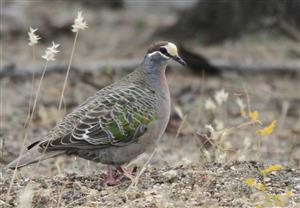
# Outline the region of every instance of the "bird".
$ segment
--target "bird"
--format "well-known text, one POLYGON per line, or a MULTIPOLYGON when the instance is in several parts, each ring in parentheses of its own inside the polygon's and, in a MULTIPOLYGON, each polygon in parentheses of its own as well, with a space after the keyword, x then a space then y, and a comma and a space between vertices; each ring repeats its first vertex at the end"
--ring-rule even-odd
POLYGON ((135 70, 119 80, 99 90, 68 114, 51 130, 44 137, 29 145, 24 153, 16 159, 6 166, 11 169, 20 168, 43 160, 62 155, 72 155, 107 165, 107 176, 104 184, 111 185, 117 184, 117 180, 113 174, 115 169, 121 173, 125 177, 132 179, 133 175, 125 170, 124 165, 154 146, 157 140, 162 137, 170 118, 171 102, 169 89, 165 73, 168 62, 172 60, 182 65, 187 64, 178 54, 177 46, 173 43, 166 41, 160 41, 151 45, 147 51, 142 62, 135 70))

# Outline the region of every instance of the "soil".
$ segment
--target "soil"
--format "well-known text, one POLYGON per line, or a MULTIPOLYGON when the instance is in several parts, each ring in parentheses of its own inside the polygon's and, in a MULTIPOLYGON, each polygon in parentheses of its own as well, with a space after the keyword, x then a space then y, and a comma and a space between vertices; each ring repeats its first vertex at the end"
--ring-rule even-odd
MULTIPOLYGON (((106 175, 97 173, 89 174, 68 173, 49 177, 42 176, 33 178, 29 183, 29 178, 19 178, 13 185, 12 192, 8 201, 7 207, 14 207, 17 203, 19 195, 25 192, 33 191, 32 202, 35 207, 72 207, 185 207, 243 207, 264 206, 268 207, 281 205, 286 206, 291 206, 300 203, 300 171, 295 169, 285 168, 264 178, 266 189, 265 191, 260 191, 248 186, 244 182, 247 177, 255 177, 257 181, 262 181, 259 175, 262 165, 256 162, 230 162, 223 164, 211 162, 200 166, 189 164, 171 167, 167 166, 158 169, 154 167, 148 167, 140 179, 137 186, 131 186, 131 181, 123 179, 119 185, 112 187, 107 187, 102 183, 106 175), (288 190, 292 191, 292 196, 281 201, 277 201, 273 199, 267 199, 276 194, 282 195, 288 190)), ((8 179, 1 182, 0 194, 5 194, 11 180, 8 179)))

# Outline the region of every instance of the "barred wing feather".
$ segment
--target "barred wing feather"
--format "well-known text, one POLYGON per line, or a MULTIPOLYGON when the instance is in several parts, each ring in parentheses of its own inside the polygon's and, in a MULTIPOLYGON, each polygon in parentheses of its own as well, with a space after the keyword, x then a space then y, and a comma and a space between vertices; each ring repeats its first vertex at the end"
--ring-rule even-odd
POLYGON ((155 94, 149 89, 127 88, 114 91, 113 93, 109 94, 99 103, 92 108, 83 116, 79 120, 70 133, 67 134, 59 138, 41 143, 39 144, 43 149, 52 150, 75 149, 73 148, 84 149, 104 148, 108 146, 121 146, 130 144, 130 143, 138 141, 138 138, 146 132, 149 124, 157 118, 155 104, 155 94))

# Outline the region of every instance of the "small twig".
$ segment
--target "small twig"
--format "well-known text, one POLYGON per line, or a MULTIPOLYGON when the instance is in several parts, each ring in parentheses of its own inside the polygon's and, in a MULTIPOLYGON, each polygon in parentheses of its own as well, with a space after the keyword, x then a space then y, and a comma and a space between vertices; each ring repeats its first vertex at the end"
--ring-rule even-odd
POLYGON ((279 123, 280 124, 279 129, 283 130, 284 129, 284 125, 286 121, 289 108, 290 108, 290 103, 288 101, 284 101, 282 105, 281 112, 280 116, 279 123))
MULTIPOLYGON (((206 78, 205 75, 205 70, 202 70, 201 81, 200 90, 200 94, 198 99, 201 100, 202 100, 204 94, 205 78, 206 78)), ((195 123, 196 123, 196 126, 199 126, 200 124, 201 110, 203 105, 203 101, 202 103, 201 101, 198 107, 197 114, 195 115, 197 115, 196 119, 197 119, 195 123)))
POLYGON ((249 94, 247 88, 245 84, 243 84, 243 88, 246 96, 247 102, 247 106, 248 110, 247 108, 248 112, 247 111, 248 115, 251 111, 251 106, 249 94))
POLYGON ((178 128, 176 133, 175 138, 178 138, 179 135, 182 130, 187 118, 187 115, 184 115, 178 128))
POLYGON ((236 131, 237 130, 242 129, 240 128, 244 128, 248 126, 252 125, 256 123, 259 123, 259 121, 247 121, 249 122, 245 122, 231 128, 226 129, 222 130, 222 131, 228 135, 236 131))
POLYGON ((0 206, 1 204, 9 207, 13 207, 13 206, 4 201, 0 199, 0 206))
POLYGON ((59 199, 58 197, 57 207, 60 207, 61 202, 62 198, 62 196, 63 192, 66 187, 67 182, 64 182, 60 190, 59 197, 58 195, 59 199))
MULTIPOLYGON (((32 104, 34 97, 34 92, 33 94, 34 89, 35 73, 36 72, 32 71, 32 79, 31 83, 30 96, 28 107, 28 114, 25 124, 25 130, 30 124, 30 120, 31 114, 30 112, 32 104)), ((32 50, 33 54, 33 63, 35 63, 35 49, 34 44, 32 47, 33 51, 32 50)))

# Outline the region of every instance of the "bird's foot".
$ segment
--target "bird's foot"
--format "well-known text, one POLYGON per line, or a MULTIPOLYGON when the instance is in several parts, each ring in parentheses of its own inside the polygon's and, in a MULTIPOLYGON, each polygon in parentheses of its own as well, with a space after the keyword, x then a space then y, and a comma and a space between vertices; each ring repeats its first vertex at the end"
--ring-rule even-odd
POLYGON ((113 177, 112 178, 108 177, 107 178, 104 183, 106 186, 113 186, 118 184, 120 182, 113 177))
POLYGON ((120 173, 122 176, 116 179, 113 173, 112 167, 108 165, 107 168, 107 177, 104 183, 107 186, 113 186, 119 184, 121 180, 125 177, 125 178, 129 178, 132 182, 135 181, 136 176, 131 173, 128 172, 123 165, 117 167, 117 169, 120 173))
POLYGON ((113 171, 111 167, 112 166, 107 166, 107 177, 104 183, 106 186, 113 186, 118 184, 120 182, 114 177, 113 173, 113 171))
POLYGON ((128 172, 122 164, 121 166, 117 167, 117 169, 122 175, 123 176, 130 179, 131 181, 135 181, 133 180, 137 177, 133 174, 128 172))

